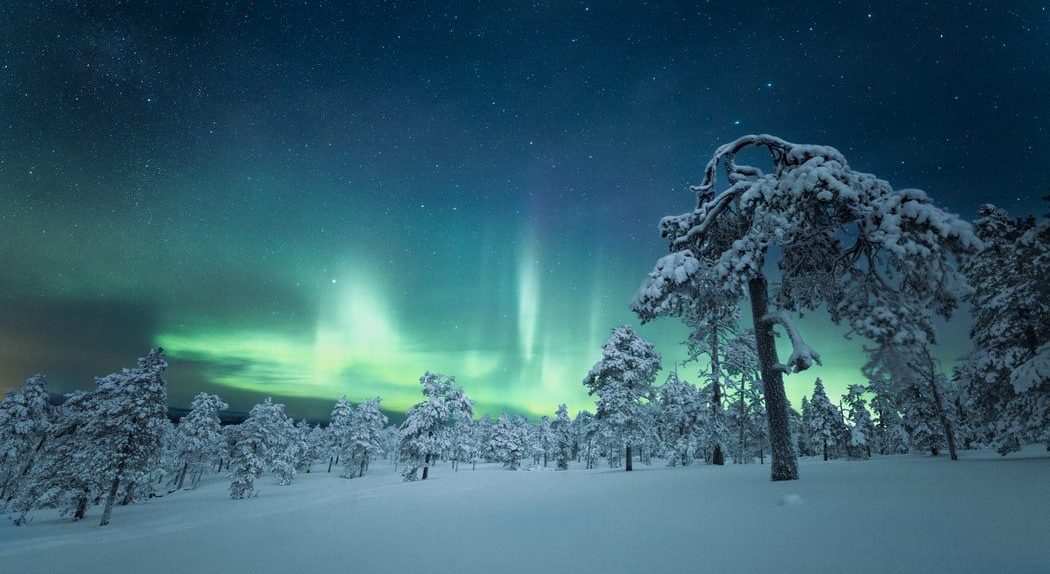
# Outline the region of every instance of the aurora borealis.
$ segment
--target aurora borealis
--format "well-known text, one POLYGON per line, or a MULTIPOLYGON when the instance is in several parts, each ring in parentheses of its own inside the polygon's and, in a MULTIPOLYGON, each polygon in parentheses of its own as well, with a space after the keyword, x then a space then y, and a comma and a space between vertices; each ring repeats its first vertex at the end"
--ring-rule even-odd
MULTIPOLYGON (((58 392, 89 387, 92 378, 130 364, 152 344, 166 347, 171 404, 183 407, 197 391, 216 392, 241 411, 269 394, 288 403, 293 415, 321 417, 340 394, 356 401, 379 394, 390 410, 401 411, 418 400, 418 377, 427 369, 455 375, 483 412, 551 413, 563 401, 574 411, 592 405, 581 382, 612 325, 634 321, 626 303, 666 246, 655 229, 660 217, 692 208, 691 184, 714 147, 743 133, 768 132, 793 141, 836 145, 857 170, 873 172, 898 187, 920 187, 949 209, 970 219, 980 203, 994 202, 1020 214, 1037 212, 1046 192, 1050 58, 1047 9, 1032 2, 1000 7, 882 3, 759 8, 741 3, 487 2, 417 3, 115 3, 13 2, 0 11, 0 196, 0 391, 44 371, 58 392)), ((861 341, 842 339, 843 330, 811 316, 804 333, 826 365, 786 380, 793 402, 820 376, 834 393, 860 380, 861 341)), ((663 352, 666 366, 683 356, 684 329, 665 319, 640 328, 663 352)), ((947 364, 967 349, 965 309, 944 329, 938 354, 947 364)))

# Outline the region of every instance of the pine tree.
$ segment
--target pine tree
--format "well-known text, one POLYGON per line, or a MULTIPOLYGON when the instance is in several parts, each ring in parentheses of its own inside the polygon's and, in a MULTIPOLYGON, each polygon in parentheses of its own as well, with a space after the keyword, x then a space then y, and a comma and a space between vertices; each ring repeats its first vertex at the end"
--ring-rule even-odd
POLYGON ((811 447, 810 435, 809 430, 812 424, 812 410, 809 402, 806 396, 803 396, 801 403, 801 411, 800 430, 796 438, 798 451, 801 456, 812 456, 813 454, 811 447))
POLYGON ((274 404, 271 398, 267 398, 264 402, 253 406, 244 422, 236 426, 234 433, 235 439, 232 459, 230 463, 230 472, 231 484, 229 488, 231 498, 236 499, 250 498, 256 496, 255 482, 267 469, 273 469, 277 472, 288 472, 283 467, 283 458, 287 451, 289 419, 284 412, 284 404, 274 404))
POLYGON ((328 426, 326 430, 329 459, 328 472, 330 472, 334 461, 347 449, 353 410, 352 406, 344 394, 336 403, 330 415, 328 426))
POLYGON ((537 457, 542 456, 543 466, 546 467, 550 456, 553 452, 555 441, 551 426, 551 421, 549 416, 543 415, 536 428, 536 438, 534 446, 537 457))
POLYGON ((129 493, 145 474, 161 446, 161 440, 167 418, 167 395, 162 372, 168 366, 162 348, 155 348, 138 361, 137 367, 97 379, 95 410, 78 432, 90 437, 95 453, 96 467, 109 487, 105 500, 100 526, 108 525, 119 487, 123 484, 129 493))
POLYGON ((9 391, 0 402, 0 508, 13 497, 22 482, 31 472, 34 465, 45 455, 44 448, 56 416, 55 409, 50 405, 46 377, 40 373, 27 378, 22 388, 9 391))
POLYGON ((599 426, 598 422, 592 414, 588 411, 584 410, 579 412, 573 422, 575 431, 580 443, 579 452, 587 470, 595 468, 600 457, 600 449, 598 444, 599 426))
POLYGON ((597 417, 607 431, 611 442, 622 444, 625 450, 626 470, 632 471, 632 443, 637 443, 643 438, 643 430, 648 423, 642 402, 651 395, 654 378, 660 367, 660 356, 651 344, 643 339, 628 325, 613 328, 611 335, 603 345, 603 356, 592 368, 583 382, 591 395, 597 395, 597 417))
POLYGON ((871 457, 871 445, 875 435, 875 429, 863 395, 866 388, 862 385, 851 385, 843 401, 848 409, 847 415, 851 425, 849 431, 849 457, 856 459, 865 459, 871 457))
POLYGON ((911 447, 920 450, 928 450, 936 457, 942 445, 947 444, 951 460, 957 460, 956 440, 950 412, 944 398, 947 382, 946 377, 938 371, 936 362, 925 345, 917 346, 883 345, 869 350, 870 358, 864 370, 877 397, 884 394, 902 413, 902 423, 910 438, 911 447))
POLYGON ((192 478, 192 487, 196 488, 206 465, 210 465, 212 460, 220 456, 225 449, 225 442, 221 432, 221 423, 218 413, 230 407, 217 396, 201 392, 192 399, 190 412, 181 419, 176 431, 175 446, 175 457, 180 465, 175 489, 182 489, 188 473, 192 478))
POLYGON ((1050 451, 1050 320, 1050 291, 1047 287, 1047 271, 1050 267, 1050 220, 1045 216, 1038 220, 1031 217, 1015 218, 990 204, 980 208, 975 227, 984 247, 965 265, 965 273, 973 290, 969 300, 973 306, 974 324, 970 332, 976 348, 957 372, 968 396, 966 407, 972 426, 1004 455, 1019 450, 1022 444, 1042 440, 1050 451))
POLYGON ((495 424, 491 439, 491 448, 497 460, 508 470, 518 470, 521 466, 521 462, 528 454, 527 442, 529 437, 527 422, 523 418, 517 417, 511 418, 504 412, 495 424))
POLYGON ((567 470, 572 456, 573 436, 573 421, 569 418, 566 405, 561 403, 556 411, 555 418, 550 424, 551 429, 556 470, 567 470))
POLYGON ((343 476, 347 478, 356 478, 364 475, 370 462, 383 451, 382 438, 382 432, 388 420, 386 416, 381 412, 381 400, 378 396, 367 400, 362 403, 354 410, 348 436, 349 442, 349 447, 344 457, 344 471, 343 476))
POLYGON ((701 442, 701 429, 708 406, 694 386, 679 379, 677 373, 673 372, 668 375, 667 381, 656 390, 658 401, 660 405, 660 414, 657 423, 664 442, 668 447, 668 466, 686 466, 691 464, 694 452, 698 449, 701 442))
POLYGON ((791 314, 824 307, 834 323, 846 323, 853 331, 879 343, 920 344, 934 341, 933 313, 948 317, 954 310, 962 293, 962 282, 952 260, 980 246, 968 224, 934 206, 923 192, 915 190, 894 191, 888 183, 869 174, 852 171, 843 156, 831 147, 794 144, 769 135, 747 135, 717 149, 707 166, 701 184, 693 188, 698 197, 695 210, 661 220, 661 234, 669 241, 671 253, 658 261, 654 273, 678 283, 715 283, 736 302, 747 288, 767 410, 772 455, 771 476, 774 481, 798 479, 796 455, 792 444, 783 373, 803 371, 821 360, 818 354, 805 344, 791 314), (770 153, 774 171, 767 175, 755 167, 738 165, 735 156, 749 148, 764 148, 770 153), (773 328, 781 325, 790 338, 792 352, 785 365, 779 362, 773 328), (767 259, 774 257, 781 277, 772 295, 766 275, 767 259), (726 169, 729 187, 720 193, 714 193, 719 164, 726 169))
POLYGON ((836 445, 840 444, 845 435, 845 428, 843 424, 841 410, 831 402, 826 393, 821 379, 817 378, 810 402, 811 418, 809 430, 811 443, 817 445, 817 449, 821 452, 825 461, 836 456, 836 445))
POLYGON ((428 371, 419 379, 425 400, 412 407, 406 414, 406 419, 400 427, 399 459, 407 464, 402 474, 406 481, 416 481, 418 471, 422 467, 422 481, 428 477, 430 465, 435 458, 448 450, 449 431, 457 424, 469 422, 473 415, 473 404, 460 387, 453 385, 456 378, 428 371))

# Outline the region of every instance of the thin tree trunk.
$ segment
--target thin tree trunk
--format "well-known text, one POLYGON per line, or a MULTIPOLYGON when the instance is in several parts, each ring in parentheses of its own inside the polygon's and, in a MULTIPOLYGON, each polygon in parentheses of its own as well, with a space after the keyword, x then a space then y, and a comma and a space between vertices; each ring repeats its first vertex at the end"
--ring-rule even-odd
POLYGON ((105 504, 101 520, 99 525, 100 527, 108 525, 115 500, 120 481, 119 477, 120 473, 118 471, 118 475, 112 480, 105 504))
MULTIPOLYGON (((711 402, 712 413, 716 426, 722 415, 721 401, 722 397, 720 381, 720 370, 718 328, 719 324, 716 320, 711 327, 710 350, 712 381, 712 404, 711 402)), ((720 443, 716 440, 712 457, 712 464, 717 465, 724 465, 724 454, 720 443)))
POLYGON ((771 447, 771 480, 798 480, 797 458, 791 443, 790 421, 788 413, 788 406, 773 333, 773 324, 765 318, 768 313, 768 285, 763 274, 748 280, 748 287, 755 332, 756 346, 763 382, 771 447))
POLYGON ((937 384, 935 366, 933 359, 929 354, 929 350, 925 348, 925 351, 929 365, 929 382, 937 413, 945 433, 951 461, 958 461, 954 430, 946 414, 940 392, 937 384))
POLYGON ((359 476, 363 476, 365 472, 366 468, 366 459, 362 458, 360 465, 360 472, 359 476))
MULTIPOLYGON (((432 454, 428 453, 425 455, 424 466, 421 480, 426 480, 428 476, 429 472, 429 467, 432 454)), ((433 431, 428 431, 428 437, 433 437, 433 431)))
POLYGON ((121 506, 125 506, 131 503, 133 499, 134 490, 136 483, 132 481, 128 483, 126 488, 124 497, 120 503, 121 506))
POLYGON ((73 516, 73 521, 78 521, 84 518, 86 510, 88 499, 86 492, 82 494, 77 500, 77 504, 76 509, 73 516))
POLYGON ((823 440, 823 459, 825 462, 828 461, 828 442, 826 437, 824 437, 823 440))
POLYGON ((330 456, 330 459, 327 472, 330 473, 331 471, 334 459, 334 457, 330 456))
POLYGON ((626 466, 625 471, 633 471, 632 456, 632 448, 629 442, 626 446, 626 466))

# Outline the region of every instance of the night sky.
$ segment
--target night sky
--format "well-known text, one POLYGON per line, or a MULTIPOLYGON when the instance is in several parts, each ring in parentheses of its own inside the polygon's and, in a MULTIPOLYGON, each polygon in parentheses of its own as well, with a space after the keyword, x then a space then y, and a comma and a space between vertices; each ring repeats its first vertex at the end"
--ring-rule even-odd
MULTIPOLYGON (((48 374, 57 393, 91 386, 93 378, 131 364, 153 344, 168 349, 170 402, 183 407, 197 391, 218 392, 239 411, 271 394, 297 415, 320 416, 344 392, 354 401, 378 394, 396 412, 419 400, 418 377, 428 369, 455 375, 482 412, 552 413, 560 401, 574 411, 592 405, 581 382, 613 325, 635 321, 626 304, 666 246, 656 230, 659 217, 691 210, 702 167, 716 146, 746 133, 772 133, 795 142, 835 145, 856 169, 875 173, 898 188, 921 187, 943 206, 970 219, 980 203, 993 202, 1020 214, 1040 214, 1050 183, 1050 14, 1045 3, 781 2, 773 8, 742 2, 517 2, 491 2, 2 2, 0 14, 0 392, 40 370, 48 374)), ((805 335, 824 357, 826 366, 786 379, 794 404, 820 375, 836 393, 861 380, 862 346, 818 315, 804 321, 805 335)), ((670 361, 683 358, 684 328, 669 318, 641 328, 670 361)), ((943 328, 939 356, 949 362, 967 349, 965 310, 943 328)), ((681 372, 695 382, 695 366, 681 372)))

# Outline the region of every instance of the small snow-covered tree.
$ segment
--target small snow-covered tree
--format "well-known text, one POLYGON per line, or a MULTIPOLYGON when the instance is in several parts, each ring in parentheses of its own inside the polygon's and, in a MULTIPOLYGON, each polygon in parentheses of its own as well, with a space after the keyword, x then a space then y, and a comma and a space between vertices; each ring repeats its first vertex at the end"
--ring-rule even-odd
POLYGON ((381 412, 381 400, 378 396, 367 400, 357 406, 353 413, 349 434, 349 448, 344 458, 344 471, 343 476, 347 478, 356 478, 364 475, 371 460, 382 452, 382 432, 389 418, 381 412))
POLYGON ((55 410, 50 404, 46 376, 37 373, 26 380, 23 387, 9 391, 0 402, 0 508, 13 497, 21 481, 30 474, 33 467, 45 454, 44 449, 47 438, 54 422, 55 410))
POLYGON ((427 478, 432 460, 448 449, 448 432, 456 423, 470 421, 473 416, 473 404, 461 388, 454 386, 456 378, 428 371, 419 379, 425 399, 411 408, 406 414, 406 419, 400 427, 401 437, 399 445, 399 459, 406 464, 402 474, 406 481, 416 481, 418 471, 422 467, 422 481, 427 478))
POLYGON ((937 369, 937 363, 926 346, 883 345, 869 350, 870 358, 864 370, 876 395, 888 395, 902 414, 902 422, 910 438, 911 447, 918 450, 928 450, 936 457, 942 445, 947 444, 951 460, 957 460, 955 435, 950 412, 943 396, 947 385, 947 378, 937 369))
POLYGON ((88 503, 98 498, 104 486, 102 477, 95 470, 95 453, 88 433, 82 431, 86 423, 95 414, 97 395, 81 391, 67 394, 64 402, 57 410, 55 421, 47 438, 47 447, 32 468, 30 473, 22 479, 10 502, 10 509, 21 513, 14 521, 17 526, 27 523, 28 513, 35 508, 59 507, 61 515, 72 515, 73 521, 84 518, 88 503))
POLYGON ((288 472, 284 464, 291 466, 290 460, 286 460, 289 440, 287 435, 291 426, 282 404, 275 404, 269 396, 264 402, 253 406, 244 422, 236 427, 233 457, 229 465, 231 482, 229 490, 232 499, 242 499, 256 496, 255 481, 268 469, 273 469, 279 480, 283 480, 283 474, 288 472))
POLYGON ((608 431, 610 440, 619 442, 625 448, 626 465, 625 470, 632 471, 632 443, 640 440, 647 421, 646 411, 641 403, 651 395, 653 382, 660 367, 660 356, 651 343, 643 339, 628 325, 613 328, 610 336, 603 345, 603 355, 590 371, 583 381, 590 394, 597 396, 597 418, 608 431))
POLYGON ((859 459, 871 458, 871 447, 875 434, 875 428, 863 396, 866 388, 862 385, 850 385, 847 395, 843 396, 843 401, 848 411, 847 415, 850 423, 848 449, 850 458, 859 459))
POLYGON ((511 418, 504 412, 494 425, 491 441, 491 449, 495 457, 507 470, 518 470, 521 466, 521 462, 528 454, 528 445, 529 435, 527 421, 519 417, 511 418))
POLYGON ((109 486, 104 505, 100 526, 108 525, 119 488, 123 485, 129 493, 133 491, 136 482, 147 473, 162 444, 161 440, 167 421, 167 394, 162 372, 168 366, 162 348, 155 348, 139 360, 136 367, 98 379, 94 404, 96 408, 79 431, 90 437, 90 445, 94 450, 95 467, 109 486))
POLYGON ((970 333, 976 347, 959 370, 968 397, 967 406, 972 424, 1004 455, 1019 450, 1022 444, 1042 440, 1050 450, 1050 304, 1050 291, 1047 287, 1047 271, 1050 267, 1050 219, 1026 217, 1016 218, 991 205, 980 207, 975 227, 984 247, 966 264, 965 272, 973 291, 968 299, 973 306, 974 324, 970 333))
POLYGON ((665 383, 656 390, 658 400, 660 405, 659 430, 668 449, 667 457, 669 466, 686 466, 691 464, 694 454, 700 443, 703 424, 708 406, 696 388, 687 382, 680 380, 676 372, 671 372, 665 383))
POLYGON ((812 424, 812 411, 809 401, 806 396, 803 396, 801 402, 801 413, 800 428, 796 438, 797 446, 799 455, 804 456, 810 456, 814 454, 812 448, 809 430, 812 424))
POLYGON ((543 415, 536 427, 535 436, 533 443, 533 449, 537 458, 542 457, 543 466, 546 467, 550 456, 553 452, 555 443, 555 439, 551 427, 551 421, 549 416, 543 415))
POLYGON ((821 379, 817 378, 810 402, 811 417, 809 431, 812 444, 816 445, 826 461, 835 456, 837 452, 836 446, 842 443, 846 433, 841 411, 838 407, 831 402, 826 393, 821 379))
POLYGON ((353 412, 353 408, 345 395, 336 402, 330 415, 329 423, 326 429, 329 458, 328 472, 331 472, 332 465, 347 448, 349 441, 349 435, 353 412))
POLYGON ((567 470, 572 455, 573 437, 573 423, 568 414, 567 408, 565 404, 560 404, 557 410, 554 419, 550 425, 552 436, 554 457, 556 470, 567 470))
POLYGON ((599 435, 599 425, 593 414, 585 410, 578 413, 573 422, 574 429, 579 442, 579 453, 587 470, 595 468, 600 458, 600 448, 598 443, 599 435))
POLYGON ((176 428, 175 445, 175 456, 180 465, 175 488, 181 489, 188 473, 192 478, 192 486, 196 488, 206 465, 211 464, 212 460, 222 455, 225 449, 225 441, 221 433, 221 423, 218 412, 228 409, 229 405, 221 400, 220 396, 200 393, 193 398, 190 412, 182 418, 176 428))
POLYGON ((952 260, 980 246, 969 225, 938 208, 919 190, 894 191, 886 181, 851 169, 842 155, 832 147, 794 144, 769 135, 747 135, 718 148, 707 165, 701 184, 693 188, 697 196, 696 208, 684 214, 662 219, 661 233, 670 243, 671 254, 657 262, 657 270, 678 284, 714 281, 739 301, 746 286, 755 330, 754 334, 763 383, 772 452, 772 480, 798 479, 796 456, 792 444, 783 372, 800 372, 821 361, 818 354, 805 343, 790 314, 824 307, 835 324, 846 323, 851 330, 879 343, 920 344, 934 341, 933 314, 951 315, 962 293, 962 280, 952 260), (765 148, 772 159, 773 173, 735 163, 736 155, 749 148, 765 148), (783 327, 792 343, 792 352, 785 365, 779 362, 773 331, 775 324, 783 327), (766 261, 774 256, 780 275, 771 296, 766 261), (714 193, 719 164, 725 167, 729 187, 720 193, 714 193))

